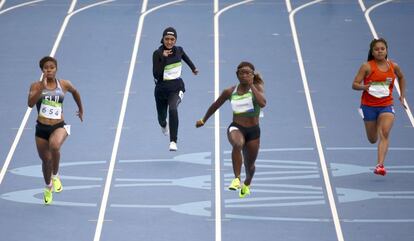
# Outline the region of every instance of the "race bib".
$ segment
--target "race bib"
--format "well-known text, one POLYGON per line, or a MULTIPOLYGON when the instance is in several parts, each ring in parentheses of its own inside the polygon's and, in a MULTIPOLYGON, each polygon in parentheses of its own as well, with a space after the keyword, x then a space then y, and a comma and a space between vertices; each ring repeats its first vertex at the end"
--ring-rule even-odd
POLYGON ((252 112, 254 111, 254 107, 252 99, 252 97, 246 97, 248 98, 233 99, 231 102, 232 108, 234 113, 237 114, 241 113, 252 112))
POLYGON ((387 78, 385 82, 372 82, 368 90, 368 93, 373 96, 379 98, 381 98, 386 97, 390 95, 390 91, 389 87, 392 81, 392 78, 387 78))
POLYGON ((43 99, 40 107, 39 116, 51 119, 61 119, 62 109, 62 104, 57 102, 51 101, 44 99, 43 99))
POLYGON ((181 76, 182 66, 181 62, 179 62, 165 66, 164 70, 163 79, 166 80, 171 80, 179 78, 181 76))

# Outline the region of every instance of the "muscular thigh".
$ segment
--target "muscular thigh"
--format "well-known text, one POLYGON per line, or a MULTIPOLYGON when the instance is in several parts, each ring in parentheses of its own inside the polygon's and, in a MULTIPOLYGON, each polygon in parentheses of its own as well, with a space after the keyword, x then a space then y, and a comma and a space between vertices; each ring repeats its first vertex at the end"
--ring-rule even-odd
POLYGON ((65 129, 62 127, 63 128, 58 128, 55 130, 54 130, 49 139, 49 146, 52 148, 57 148, 59 149, 62 145, 68 135, 65 129))
POLYGON ((260 138, 258 138, 253 140, 252 140, 246 143, 244 149, 245 159, 252 161, 256 160, 256 158, 257 158, 260 146, 260 138))
POLYGON ((364 121, 364 123, 367 133, 369 133, 376 134, 377 128, 377 121, 364 121))
POLYGON ((387 112, 385 113, 381 113, 378 118, 378 128, 383 131, 390 132, 388 131, 392 128, 394 121, 395 117, 393 113, 387 112))
POLYGON ((49 141, 45 139, 40 137, 36 137, 35 139, 36 141, 36 145, 38 152, 39 155, 42 160, 46 160, 50 159, 49 142, 49 141))
POLYGON ((244 141, 244 136, 240 130, 239 129, 230 127, 227 134, 228 134, 228 139, 231 145, 234 146, 236 145, 241 147, 242 146, 244 145, 245 139, 244 141))

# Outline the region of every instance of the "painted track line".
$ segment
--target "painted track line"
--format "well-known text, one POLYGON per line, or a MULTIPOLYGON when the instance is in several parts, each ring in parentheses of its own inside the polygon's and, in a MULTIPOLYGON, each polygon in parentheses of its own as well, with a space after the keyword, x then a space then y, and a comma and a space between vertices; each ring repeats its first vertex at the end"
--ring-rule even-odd
MULTIPOLYGON (((380 6, 393 1, 394 0, 388 0, 381 2, 378 3, 372 6, 368 9, 367 10, 365 6, 363 0, 359 0, 358 2, 359 2, 361 8, 364 13, 365 17, 370 29, 372 34, 375 39, 378 39, 379 37, 377 33, 369 15, 370 15, 371 11, 380 6)), ((409 119, 411 123, 411 126, 414 127, 414 118, 410 108, 406 99, 404 99, 405 110, 409 119)), ((395 81, 394 84, 399 95, 401 96, 400 86, 399 85, 398 81, 395 81)))
POLYGON ((98 218, 94 237, 94 241, 99 241, 101 236, 103 224, 109 196, 111 183, 112 181, 116 158, 118 151, 121 134, 127 106, 130 88, 138 54, 139 47, 141 38, 143 25, 146 15, 161 8, 181 2, 186 0, 178 0, 166 3, 155 7, 149 10, 146 10, 148 1, 144 0, 142 4, 141 13, 138 23, 133 50, 132 54, 126 83, 124 93, 122 104, 117 127, 115 138, 108 171, 106 180, 98 218))
MULTIPOLYGON (((105 0, 107 1, 103 1, 86 6, 75 11, 68 12, 68 15, 65 19, 63 24, 64 28, 62 29, 65 29, 71 17, 76 14, 80 12, 96 6, 111 2, 116 1, 114 0, 105 0)), ((62 30, 59 32, 57 40, 54 45, 51 54, 51 56, 54 56, 57 50, 57 49, 62 37, 63 37, 64 30, 60 29, 62 30)), ((76 3, 76 0, 75 1, 76 3)))
MULTIPOLYGON (((215 241, 221 241, 222 236, 221 225, 222 218, 221 215, 221 170, 220 166, 221 162, 220 158, 220 113, 218 109, 214 115, 215 137, 215 169, 214 167, 215 173, 215 241)), ((215 0, 214 3, 214 101, 218 98, 220 94, 220 85, 219 87, 220 80, 219 76, 220 70, 220 56, 219 51, 220 47, 219 34, 219 18, 221 14, 230 9, 249 2, 254 0, 248 0, 236 3, 219 10, 219 0, 215 0)))
POLYGON ((0 10, 2 8, 6 1, 7 0, 0 0, 0 10))
POLYGON ((306 74, 302 56, 296 28, 294 16, 299 10, 317 3, 321 2, 323 0, 316 0, 303 5, 293 10, 291 6, 290 0, 286 0, 286 3, 289 14, 289 19, 291 27, 293 40, 295 47, 302 80, 304 88, 309 112, 312 124, 312 126, 319 156, 322 172, 332 216, 334 222, 337 238, 338 241, 344 241, 342 230, 336 206, 335 200, 327 166, 317 123, 316 116, 314 110, 309 88, 306 74))
MULTIPOLYGON (((0 10, 0 15, 12 10, 22 7, 36 3, 41 2, 46 0, 35 0, 33 1, 27 2, 13 6, 8 8, 1 11, 0 10)), ((1 9, 5 2, 6 1, 2 1, 0 4, 0 9, 1 9)))

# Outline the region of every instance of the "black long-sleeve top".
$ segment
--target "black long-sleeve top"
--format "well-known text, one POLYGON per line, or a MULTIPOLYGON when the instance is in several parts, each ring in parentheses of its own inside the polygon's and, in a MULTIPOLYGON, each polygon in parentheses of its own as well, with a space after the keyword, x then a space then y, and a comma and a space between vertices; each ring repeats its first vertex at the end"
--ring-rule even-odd
POLYGON ((161 83, 164 79, 163 80, 164 73, 164 69, 167 65, 179 62, 182 60, 186 61, 185 62, 190 68, 193 72, 197 69, 196 68, 195 66, 188 56, 187 56, 182 47, 178 46, 174 46, 172 49, 173 53, 167 57, 163 56, 163 51, 167 49, 162 44, 158 49, 154 51, 153 56, 153 73, 154 81, 157 83, 161 83))

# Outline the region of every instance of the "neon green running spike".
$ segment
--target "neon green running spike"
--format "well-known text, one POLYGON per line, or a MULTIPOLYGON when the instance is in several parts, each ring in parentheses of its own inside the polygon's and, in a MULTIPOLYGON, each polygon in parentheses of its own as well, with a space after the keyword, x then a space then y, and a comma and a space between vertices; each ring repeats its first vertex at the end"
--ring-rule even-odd
POLYGON ((241 188, 240 181, 240 179, 238 178, 234 178, 228 188, 230 190, 236 190, 241 188))
POLYGON ((52 189, 46 188, 45 187, 44 194, 44 202, 47 206, 48 205, 52 203, 53 197, 52 189))
POLYGON ((243 184, 240 190, 239 197, 242 198, 247 197, 245 196, 250 195, 250 186, 248 185, 243 184))
POLYGON ((57 192, 58 193, 62 191, 63 189, 63 187, 59 177, 54 177, 56 178, 52 178, 53 188, 54 192, 57 192))

